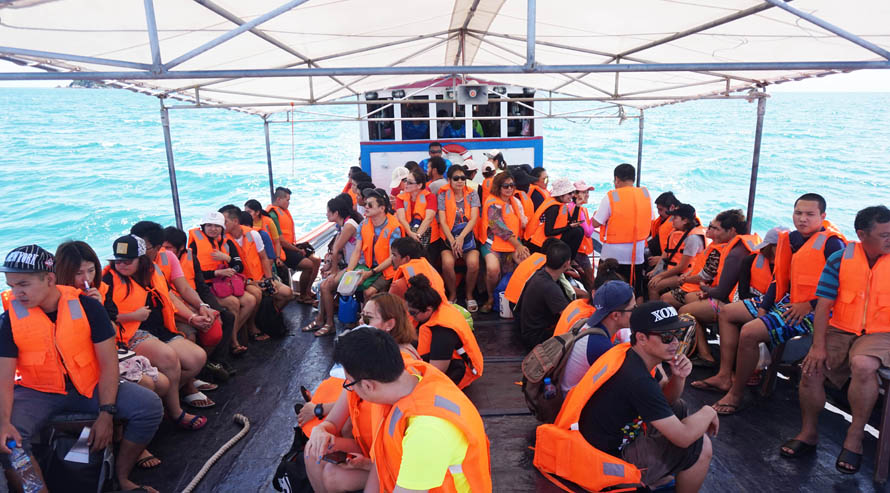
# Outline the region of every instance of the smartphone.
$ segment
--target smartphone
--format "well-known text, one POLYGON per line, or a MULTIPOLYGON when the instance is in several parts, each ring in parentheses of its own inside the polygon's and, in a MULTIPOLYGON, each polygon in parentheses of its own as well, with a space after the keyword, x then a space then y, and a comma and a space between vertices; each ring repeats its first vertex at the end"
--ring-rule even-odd
POLYGON ((300 386, 300 391, 303 398, 306 403, 310 402, 312 398, 311 394, 305 386, 300 386))
POLYGON ((344 451, 336 451, 331 453, 327 454, 322 457, 322 460, 335 464, 341 464, 347 462, 348 453, 344 451))

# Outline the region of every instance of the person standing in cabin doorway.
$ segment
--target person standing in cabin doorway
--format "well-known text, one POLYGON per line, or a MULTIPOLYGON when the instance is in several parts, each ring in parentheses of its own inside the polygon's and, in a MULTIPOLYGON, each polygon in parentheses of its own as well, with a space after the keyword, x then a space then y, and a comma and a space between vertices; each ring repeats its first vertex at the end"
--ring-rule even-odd
MULTIPOLYGON (((293 219, 289 209, 291 191, 283 186, 275 189, 273 203, 266 209, 278 227, 280 235, 280 241, 284 255, 284 259, 279 258, 279 266, 284 265, 290 269, 296 270, 300 272, 298 302, 310 304, 316 300, 310 289, 311 284, 317 276, 321 263, 320 259, 312 255, 307 255, 306 251, 295 244, 296 239, 293 219)), ((289 283, 289 274, 286 269, 280 269, 285 284, 289 283)))
POLYGON ((814 320, 813 343, 803 363, 799 395, 801 406, 802 427, 800 433, 781 447, 781 455, 791 458, 799 457, 815 450, 818 437, 818 417, 825 404, 824 382, 826 378, 840 389, 849 380, 848 397, 852 412, 852 419, 836 463, 837 471, 851 475, 859 470, 862 458, 864 430, 879 395, 877 372, 882 366, 890 366, 890 304, 887 300, 890 293, 890 217, 890 209, 884 206, 873 206, 859 211, 854 223, 859 242, 851 242, 828 258, 819 280, 814 320))

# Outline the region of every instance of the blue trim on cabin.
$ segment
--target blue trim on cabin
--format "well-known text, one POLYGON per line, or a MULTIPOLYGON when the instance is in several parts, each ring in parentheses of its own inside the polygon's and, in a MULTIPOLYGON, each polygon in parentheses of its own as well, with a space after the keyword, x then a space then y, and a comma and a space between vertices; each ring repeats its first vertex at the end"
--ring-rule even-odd
MULTIPOLYGON (((486 139, 482 138, 474 139, 445 139, 439 140, 443 145, 458 144, 469 150, 485 149, 534 148, 534 167, 543 167, 543 136, 532 137, 500 138, 486 139)), ((361 159, 361 166, 363 171, 371 175, 371 166, 370 159, 372 152, 416 152, 423 153, 422 160, 432 140, 419 140, 417 141, 368 141, 360 143, 361 159)), ((524 164, 522 163, 509 163, 513 164, 524 164)))

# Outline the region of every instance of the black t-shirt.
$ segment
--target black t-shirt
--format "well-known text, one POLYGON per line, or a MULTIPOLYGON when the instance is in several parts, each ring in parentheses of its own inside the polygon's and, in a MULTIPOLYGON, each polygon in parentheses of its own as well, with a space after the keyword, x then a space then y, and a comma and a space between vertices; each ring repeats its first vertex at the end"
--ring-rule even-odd
MULTIPOLYGON (((90 297, 80 294, 79 299, 91 328, 91 339, 94 344, 115 337, 115 333, 105 309, 101 303, 90 297)), ((0 317, 0 357, 14 358, 18 357, 18 349, 15 344, 12 332, 11 323, 8 313, 3 313, 0 317)), ((45 313, 51 321, 55 324, 57 312, 45 313)))
POLYGON ((553 279, 543 267, 531 277, 524 288, 518 304, 520 332, 523 340, 527 346, 532 347, 552 336, 560 315, 570 301, 559 283, 553 279))
POLYGON ((641 426, 643 422, 649 423, 675 415, 657 380, 650 374, 641 358, 632 349, 627 352, 625 361, 619 370, 595 392, 582 410, 579 419, 579 430, 586 440, 597 449, 617 456, 623 442, 642 433, 641 426))
POLYGON ((431 334, 430 349, 429 353, 420 355, 422 360, 428 363, 431 360, 451 360, 448 368, 445 373, 450 379, 456 383, 462 379, 466 370, 466 366, 462 359, 452 359, 454 351, 463 345, 457 332, 450 328, 443 326, 435 325, 430 327, 431 334))

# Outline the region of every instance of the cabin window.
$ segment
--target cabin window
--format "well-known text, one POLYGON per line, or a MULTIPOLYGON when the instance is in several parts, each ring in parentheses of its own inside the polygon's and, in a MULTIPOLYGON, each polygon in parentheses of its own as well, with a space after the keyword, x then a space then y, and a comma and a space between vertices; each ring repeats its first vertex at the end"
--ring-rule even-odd
POLYGON ((377 119, 390 119, 394 118, 394 106, 391 104, 384 109, 374 112, 388 104, 391 99, 383 98, 384 99, 374 100, 376 104, 368 100, 367 104, 369 140, 395 140, 395 125, 392 120, 386 121, 374 121, 377 119))
MULTIPOLYGON (((464 106, 450 103, 437 103, 436 108, 437 118, 449 118, 446 120, 436 120, 438 139, 466 138, 465 127, 465 110, 464 106)), ((436 99, 444 99, 444 95, 437 95, 436 99)))
MULTIPOLYGON (((497 137, 501 137, 500 119, 489 119, 473 120, 473 129, 474 137, 483 137, 488 138, 497 137)), ((501 115, 499 96, 493 94, 489 94, 489 103, 486 105, 474 105, 473 113, 474 117, 500 117, 501 115)))
MULTIPOLYGON (((426 140, 430 138, 429 104, 425 103, 403 103, 401 106, 401 112, 402 140, 426 140)), ((428 96, 411 96, 411 99, 428 99, 428 96)))
MULTIPOLYGON (((534 136, 534 122, 532 118, 526 119, 512 119, 508 120, 508 137, 530 136, 534 136)), ((507 107, 508 117, 527 116, 533 116, 533 108, 534 102, 527 102, 523 103, 515 102, 508 102, 507 107)), ((513 98, 517 98, 528 97, 522 94, 509 94, 508 97, 513 98)))

